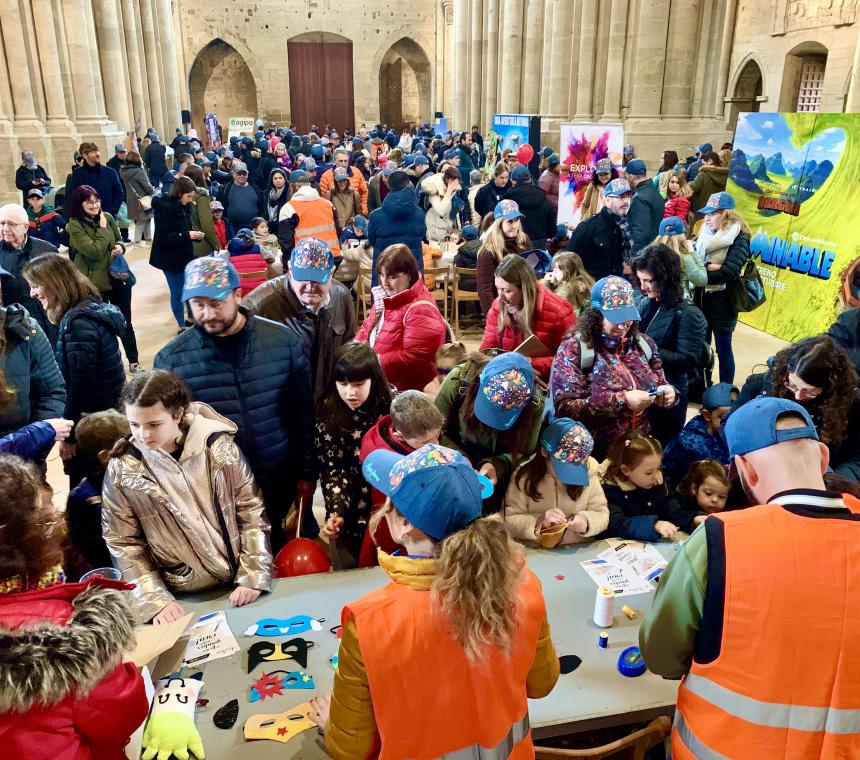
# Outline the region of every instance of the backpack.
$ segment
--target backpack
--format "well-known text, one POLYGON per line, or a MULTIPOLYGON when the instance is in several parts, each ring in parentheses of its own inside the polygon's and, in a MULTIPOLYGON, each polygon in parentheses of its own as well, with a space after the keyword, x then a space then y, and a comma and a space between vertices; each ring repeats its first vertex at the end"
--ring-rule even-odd
POLYGON ((737 280, 730 283, 727 288, 729 299, 733 310, 737 313, 753 311, 761 306, 766 300, 762 279, 755 263, 752 258, 748 258, 744 264, 737 280))
MULTIPOLYGON (((580 370, 584 373, 590 372, 593 366, 595 358, 595 350, 590 346, 580 337, 578 339, 580 350, 580 370)), ((641 333, 635 338, 640 349, 649 363, 653 355, 653 352, 649 343, 641 333)))

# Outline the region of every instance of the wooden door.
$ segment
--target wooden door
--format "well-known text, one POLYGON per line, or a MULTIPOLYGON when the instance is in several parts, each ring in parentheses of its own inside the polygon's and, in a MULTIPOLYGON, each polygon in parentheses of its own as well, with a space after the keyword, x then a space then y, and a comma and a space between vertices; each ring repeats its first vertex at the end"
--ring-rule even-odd
POLYGON ((352 43, 316 42, 288 42, 288 56, 291 110, 291 120, 301 132, 306 132, 314 122, 321 128, 328 122, 341 133, 346 127, 354 131, 354 104, 352 43))

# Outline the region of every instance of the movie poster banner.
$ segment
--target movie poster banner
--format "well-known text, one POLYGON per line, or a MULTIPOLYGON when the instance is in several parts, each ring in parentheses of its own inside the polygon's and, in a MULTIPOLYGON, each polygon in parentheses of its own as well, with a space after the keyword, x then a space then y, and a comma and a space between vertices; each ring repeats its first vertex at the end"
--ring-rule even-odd
POLYGON ((560 127, 560 153, 561 167, 559 189, 558 223, 575 227, 581 219, 581 208, 586 189, 593 177, 595 165, 600 159, 608 157, 616 168, 620 168, 624 141, 622 124, 562 123, 560 127))
POLYGON ((743 322, 791 342, 827 330, 845 304, 858 306, 860 238, 853 216, 860 178, 860 113, 803 113, 742 113, 738 120, 727 188, 751 231, 751 252, 764 283, 767 300, 757 311, 740 315, 743 322))
POLYGON ((482 175, 485 180, 491 177, 496 163, 500 160, 501 154, 506 148, 517 154, 523 145, 531 145, 531 156, 526 163, 536 181, 538 175, 540 144, 541 116, 521 114, 494 114, 492 118, 492 126, 484 145, 486 159, 482 175))

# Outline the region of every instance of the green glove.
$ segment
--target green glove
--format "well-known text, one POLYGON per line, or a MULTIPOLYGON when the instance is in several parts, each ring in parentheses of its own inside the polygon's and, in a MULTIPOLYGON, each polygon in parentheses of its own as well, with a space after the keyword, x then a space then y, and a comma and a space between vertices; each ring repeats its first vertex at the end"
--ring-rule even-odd
POLYGON ((198 696, 203 684, 201 680, 174 678, 160 680, 154 695, 151 713, 144 731, 142 746, 144 750, 141 760, 167 760, 173 755, 180 760, 189 760, 189 751, 199 760, 206 758, 201 737, 194 723, 194 712, 198 696))

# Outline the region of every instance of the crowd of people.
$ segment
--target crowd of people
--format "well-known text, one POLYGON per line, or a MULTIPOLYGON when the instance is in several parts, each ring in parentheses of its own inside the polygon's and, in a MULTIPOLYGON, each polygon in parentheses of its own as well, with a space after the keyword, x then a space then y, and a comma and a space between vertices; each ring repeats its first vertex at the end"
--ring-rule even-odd
MULTIPOLYGON (((314 702, 333 757, 403 756, 438 756, 472 746, 529 745, 526 698, 547 695, 559 675, 539 584, 523 562, 521 545, 554 548, 610 536, 650 541, 671 539, 773 497, 754 452, 816 441, 831 492, 860 492, 860 316, 846 311, 829 333, 799 340, 766 361, 767 368, 736 385, 732 338, 739 312, 732 294, 750 254, 750 230, 725 188, 730 144, 718 153, 704 143, 687 163, 667 149, 653 175, 629 145, 620 165, 598 160, 575 229, 555 225, 562 161, 549 147, 528 167, 507 150, 483 174, 483 139, 478 130, 434 135, 432 128, 297 131, 258 123, 259 132, 207 151, 192 129, 165 145, 154 132, 122 144, 106 165, 95 143, 83 143, 57 206, 45 204, 53 183, 29 151, 16 179, 25 203, 0 206, 0 367, 0 546, 0 633, 7 638, 36 617, 64 637, 91 604, 100 610, 86 626, 116 620, 116 636, 98 645, 98 661, 49 696, 20 682, 26 672, 0 661, 3 689, 0 732, 22 753, 42 727, 68 722, 67 740, 96 756, 120 746, 145 709, 139 677, 115 660, 134 619, 161 624, 181 618, 183 594, 224 586, 233 605, 249 605, 272 588, 274 560, 297 530, 326 548, 333 570, 381 565, 394 584, 347 607, 334 697, 314 702), (443 722, 452 705, 426 698, 397 704, 410 672, 389 662, 415 658, 404 630, 427 627, 436 606, 448 617, 449 632, 421 645, 422 673, 449 668, 496 701, 462 731, 403 735, 396 721, 443 722), (176 336, 159 350, 149 371, 140 361, 131 317, 135 278, 124 256, 132 246, 150 247, 149 264, 163 272, 176 336), (434 296, 441 283, 425 272, 452 245, 461 289, 475 293, 484 329, 477 351, 457 341, 434 296), (55 515, 44 475, 45 456, 57 441, 71 488, 64 518, 55 515), (98 724, 82 724, 79 711, 94 711, 109 695, 124 706, 98 724), (79 582, 86 572, 110 564, 122 579, 79 582), (310 508, 318 485, 326 511, 321 525, 310 508), (367 293, 365 319, 355 305, 367 293), (132 608, 118 591, 131 589, 132 608)), ((668 626, 644 631, 648 664, 672 678, 682 676, 668 626)), ((696 725, 696 702, 686 697, 687 720, 696 725)))

